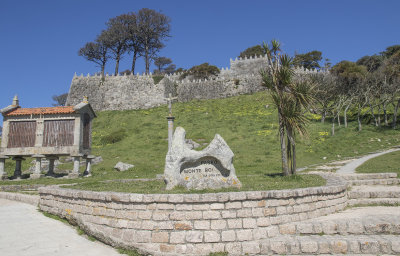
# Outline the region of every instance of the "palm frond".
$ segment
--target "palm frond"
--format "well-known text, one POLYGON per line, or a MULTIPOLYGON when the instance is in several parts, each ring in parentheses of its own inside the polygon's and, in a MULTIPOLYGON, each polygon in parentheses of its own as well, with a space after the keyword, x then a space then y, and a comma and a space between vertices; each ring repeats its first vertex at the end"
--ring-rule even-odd
POLYGON ((280 42, 274 39, 272 40, 271 41, 271 50, 274 54, 275 56, 280 50, 281 52, 280 46, 280 42))
POLYGON ((286 54, 284 54, 280 56, 280 61, 282 66, 284 67, 291 68, 293 64, 293 58, 292 58, 286 54))

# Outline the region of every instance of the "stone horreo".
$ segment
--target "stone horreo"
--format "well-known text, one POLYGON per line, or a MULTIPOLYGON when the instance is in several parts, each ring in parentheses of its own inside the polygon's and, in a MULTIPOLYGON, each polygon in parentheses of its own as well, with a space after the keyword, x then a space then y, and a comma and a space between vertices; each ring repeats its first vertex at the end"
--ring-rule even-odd
POLYGON ((43 107, 39 108, 21 108, 17 95, 15 96, 12 104, 0 110, 3 117, 3 130, 0 151, 0 179, 6 179, 7 177, 4 167, 5 159, 11 158, 16 161, 16 165, 13 178, 19 178, 22 176, 21 163, 25 157, 31 157, 36 159, 35 170, 30 174, 30 178, 37 178, 41 177, 41 169, 42 159, 46 158, 49 162, 47 176, 55 176, 54 169, 54 162, 61 156, 69 156, 73 157, 74 165, 74 169, 68 176, 72 178, 79 176, 79 172, 80 158, 86 158, 86 168, 83 176, 90 176, 91 159, 95 157, 90 155, 91 149, 91 129, 92 121, 96 116, 86 97, 84 97, 83 101, 74 106, 43 107))
POLYGON ((165 181, 167 185, 167 191, 179 185, 189 189, 199 190, 208 188, 215 189, 229 187, 235 187, 240 188, 241 184, 236 175, 233 163, 233 153, 227 144, 221 136, 217 134, 209 145, 202 151, 191 150, 185 141, 186 131, 181 127, 177 127, 174 133, 171 147, 167 153, 164 173, 165 181))

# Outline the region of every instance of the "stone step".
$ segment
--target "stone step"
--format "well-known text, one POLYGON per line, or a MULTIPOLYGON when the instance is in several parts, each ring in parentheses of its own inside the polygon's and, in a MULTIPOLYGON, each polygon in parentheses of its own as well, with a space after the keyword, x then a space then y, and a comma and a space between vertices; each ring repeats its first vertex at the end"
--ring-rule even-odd
POLYGON ((348 199, 369 198, 400 198, 400 186, 381 186, 377 185, 373 186, 373 185, 368 186, 364 185, 360 185, 362 186, 354 186, 350 188, 352 189, 348 191, 348 199))
POLYGON ((260 241, 258 245, 256 244, 243 245, 242 252, 244 254, 248 253, 249 254, 258 253, 262 254, 297 255, 328 254, 382 254, 394 254, 396 255, 400 253, 400 241, 399 236, 395 235, 329 235, 293 236, 287 235, 289 236, 282 236, 260 241))
POLYGON ((350 174, 340 174, 340 178, 341 177, 346 180, 364 180, 383 179, 390 179, 397 178, 397 174, 395 173, 352 173, 350 174))
POLYGON ((391 178, 389 179, 372 179, 354 180, 348 180, 349 185, 353 186, 368 185, 396 185, 400 184, 400 179, 395 178, 391 178))
POLYGON ((400 206, 400 198, 358 198, 356 199, 352 199, 348 200, 348 204, 349 206, 360 205, 387 205, 400 206))
POLYGON ((331 235, 335 234, 346 235, 350 234, 355 235, 360 235, 365 234, 369 235, 376 234, 395 234, 400 235, 400 207, 364 207, 348 209, 342 212, 303 221, 284 224, 279 226, 279 232, 276 236, 283 235, 331 235))

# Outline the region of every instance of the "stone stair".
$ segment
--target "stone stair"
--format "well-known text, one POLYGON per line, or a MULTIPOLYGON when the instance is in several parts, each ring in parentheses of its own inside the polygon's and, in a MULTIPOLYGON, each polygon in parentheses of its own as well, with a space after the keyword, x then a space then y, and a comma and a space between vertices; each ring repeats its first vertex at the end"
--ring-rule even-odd
POLYGON ((342 212, 303 221, 285 224, 279 226, 279 231, 269 238, 258 241, 258 246, 252 245, 250 241, 248 246, 243 246, 243 254, 254 252, 254 249, 259 248, 259 253, 265 255, 278 254, 283 255, 341 254, 400 254, 400 207, 363 207, 349 209, 342 212))
MULTIPOLYGON (((364 255, 369 254, 377 255, 386 254, 391 254, 396 255, 400 254, 400 240, 398 235, 334 235, 325 235, 321 236, 315 235, 301 237, 297 236, 283 236, 263 241, 260 245, 260 253, 264 255, 295 255, 346 254, 360 254, 364 255)), ((245 247, 242 253, 246 253, 245 247)))
POLYGON ((364 185, 395 185, 400 184, 400 179, 397 178, 397 174, 395 173, 379 173, 363 174, 354 173, 350 174, 340 174, 340 177, 346 180, 350 186, 351 185, 357 186, 364 185))
POLYGON ((387 186, 378 185, 380 186, 375 185, 371 186, 363 185, 361 186, 353 186, 349 192, 348 190, 348 203, 350 206, 355 205, 377 205, 381 204, 386 205, 400 205, 400 186, 387 186))

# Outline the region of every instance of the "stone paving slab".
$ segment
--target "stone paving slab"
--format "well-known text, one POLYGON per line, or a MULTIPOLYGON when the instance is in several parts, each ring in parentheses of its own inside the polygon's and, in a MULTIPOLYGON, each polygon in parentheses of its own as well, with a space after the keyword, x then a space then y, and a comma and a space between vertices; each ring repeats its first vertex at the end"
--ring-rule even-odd
POLYGON ((398 255, 400 252, 400 240, 398 235, 344 235, 325 235, 321 236, 315 235, 309 236, 283 236, 266 240, 260 243, 260 249, 263 254, 297 255, 330 254, 360 254, 364 255, 369 254, 378 255, 387 254, 398 255))
POLYGON ((13 192, 0 192, 0 198, 5 199, 22 202, 25 203, 30 204, 34 206, 37 206, 39 202, 40 198, 39 195, 31 195, 13 192))
POLYGON ((352 199, 348 200, 348 205, 352 206, 355 205, 383 205, 381 204, 390 205, 396 205, 396 206, 400 205, 400 198, 358 198, 356 199, 352 199))
POLYGON ((361 207, 346 210, 342 212, 303 221, 284 224, 279 226, 279 233, 282 235, 329 235, 338 234, 345 235, 349 234, 352 235, 356 234, 360 235, 387 234, 391 234, 400 235, 400 207, 361 207))
POLYGON ((393 179, 375 179, 367 180, 369 179, 357 180, 350 180, 348 181, 350 185, 354 186, 369 185, 373 186, 374 185, 396 185, 400 184, 400 179, 395 179, 391 178, 393 179))
POLYGON ((78 235, 75 229, 59 221, 46 217, 39 212, 35 206, 3 199, 0 199, 0 225, 1 229, 0 236, 0 256, 68 256, 74 255, 85 256, 122 256, 115 249, 98 242, 92 242, 82 236, 78 235))
POLYGON ((349 198, 400 198, 400 186, 389 186, 369 185, 371 186, 366 185, 363 185, 359 186, 352 186, 350 191, 348 191, 348 194, 349 198))

